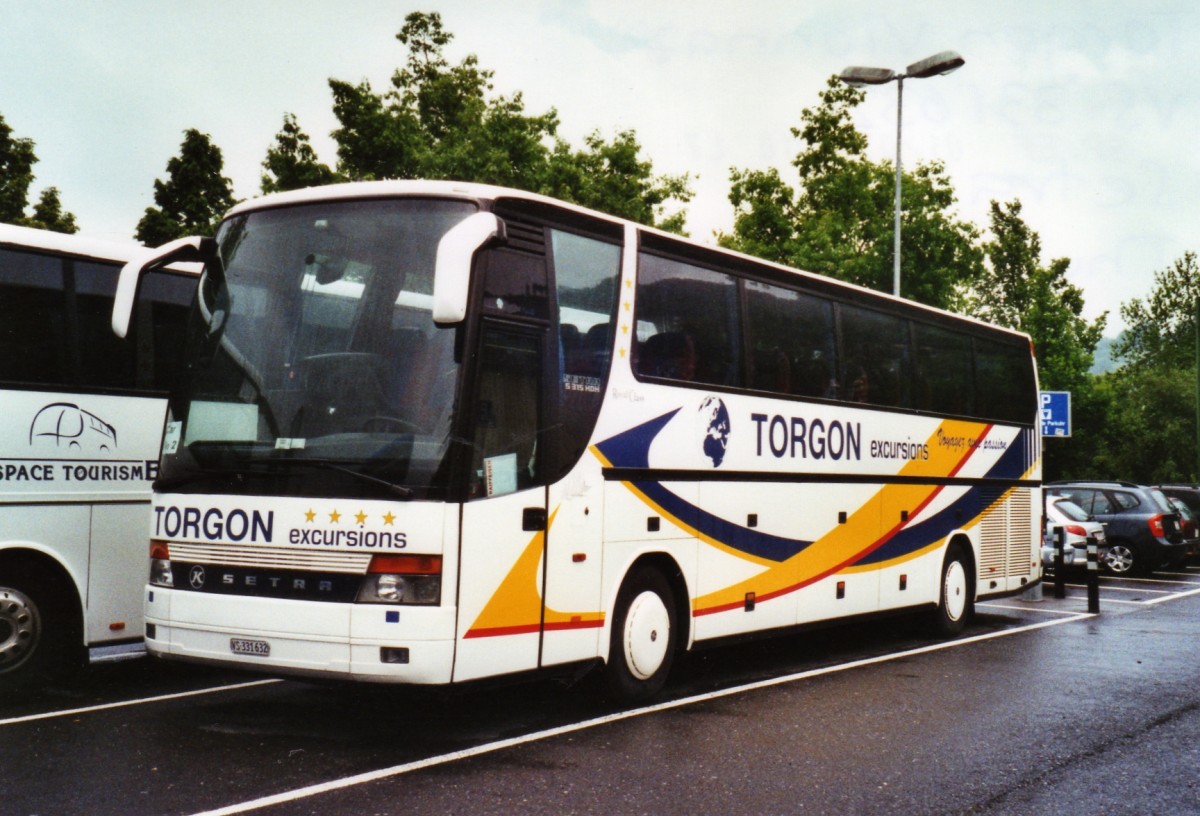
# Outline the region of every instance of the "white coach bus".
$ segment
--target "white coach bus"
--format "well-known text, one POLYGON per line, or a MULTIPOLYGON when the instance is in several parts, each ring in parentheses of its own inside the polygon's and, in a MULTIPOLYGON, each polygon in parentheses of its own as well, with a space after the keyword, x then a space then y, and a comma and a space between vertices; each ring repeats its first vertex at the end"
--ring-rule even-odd
POLYGON ((113 299, 121 267, 145 248, 0 224, 0 685, 15 685, 81 661, 90 646, 92 656, 119 654, 123 645, 140 645, 143 633, 144 548, 132 542, 131 532, 146 528, 152 482, 156 475, 167 393, 176 375, 197 274, 159 271, 146 278, 132 336, 123 342, 111 330, 113 299))
MULTIPOLYGON (((164 248, 157 262, 203 259, 207 267, 190 321, 184 373, 170 400, 150 529, 146 649, 163 658, 256 668, 274 673, 417 684, 449 684, 523 672, 603 664, 615 694, 635 700, 659 691, 678 651, 733 637, 903 609, 924 610, 943 633, 960 631, 977 600, 1021 592, 1040 580, 1040 452, 1036 371, 1029 337, 870 291, 696 243, 553 200, 512 190, 456 183, 376 182, 281 193, 234 207, 214 239, 186 239, 164 248)), ((123 331, 138 275, 154 265, 126 267, 113 325, 123 331)))

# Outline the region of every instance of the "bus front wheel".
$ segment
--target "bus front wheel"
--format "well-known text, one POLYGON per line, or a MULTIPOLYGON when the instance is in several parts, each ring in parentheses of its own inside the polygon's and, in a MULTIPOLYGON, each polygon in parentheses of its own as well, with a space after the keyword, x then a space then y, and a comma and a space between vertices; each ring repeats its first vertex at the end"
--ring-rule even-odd
POLYGON ((606 672, 609 690, 618 699, 628 702, 644 701, 658 693, 666 683, 677 646, 678 631, 673 590, 659 571, 644 567, 630 574, 619 592, 612 627, 606 672))
POLYGON ((53 582, 42 580, 36 573, 6 577, 0 585, 0 686, 20 686, 36 678, 52 674, 67 667, 70 654, 69 616, 54 599, 53 582))

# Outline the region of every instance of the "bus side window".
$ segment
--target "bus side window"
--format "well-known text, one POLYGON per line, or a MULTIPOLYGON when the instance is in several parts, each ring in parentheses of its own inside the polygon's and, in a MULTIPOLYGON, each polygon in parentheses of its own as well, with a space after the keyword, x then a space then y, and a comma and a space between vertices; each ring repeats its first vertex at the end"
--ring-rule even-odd
POLYGON ((12 383, 59 384, 71 381, 72 368, 68 347, 62 259, 36 253, 0 249, 0 381, 12 383))
POLYGON ((634 364, 639 375, 716 385, 742 386, 741 355, 741 334, 737 280, 729 274, 644 252, 639 255, 636 317, 639 327, 653 325, 659 332, 645 337, 634 364))
POLYGON ((747 331, 750 351, 749 387, 770 392, 811 397, 834 397, 830 390, 836 387, 836 346, 831 303, 825 299, 795 289, 749 280, 745 282, 747 331))

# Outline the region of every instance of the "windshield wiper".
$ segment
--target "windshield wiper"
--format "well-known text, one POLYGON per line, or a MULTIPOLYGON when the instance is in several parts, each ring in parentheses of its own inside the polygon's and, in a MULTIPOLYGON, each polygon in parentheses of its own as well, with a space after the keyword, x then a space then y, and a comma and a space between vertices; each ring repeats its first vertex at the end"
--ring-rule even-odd
POLYGON ((410 488, 328 461, 304 459, 286 460, 287 465, 292 466, 296 465, 336 471, 363 481, 380 486, 399 498, 409 499, 414 495, 414 491, 410 488))

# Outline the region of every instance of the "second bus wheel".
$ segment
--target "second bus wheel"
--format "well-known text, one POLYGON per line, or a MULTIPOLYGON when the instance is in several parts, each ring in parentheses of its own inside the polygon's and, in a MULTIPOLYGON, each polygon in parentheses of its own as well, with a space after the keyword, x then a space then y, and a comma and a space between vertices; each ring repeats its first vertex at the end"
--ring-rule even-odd
POLYGON ((643 566, 630 573, 619 592, 614 614, 606 672, 609 690, 618 699, 629 702, 643 701, 657 694, 665 684, 673 662, 678 640, 674 593, 665 577, 657 570, 643 566))
POLYGON ((69 666, 72 653, 71 645, 74 632, 66 606, 57 600, 56 584, 37 571, 18 571, 5 577, 0 588, 0 687, 15 687, 61 672, 69 666))
POLYGON ((941 572, 939 604, 933 614, 933 627, 936 633, 942 636, 954 636, 962 631, 973 612, 973 583, 971 573, 972 568, 962 546, 956 543, 948 547, 941 572))

